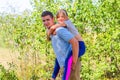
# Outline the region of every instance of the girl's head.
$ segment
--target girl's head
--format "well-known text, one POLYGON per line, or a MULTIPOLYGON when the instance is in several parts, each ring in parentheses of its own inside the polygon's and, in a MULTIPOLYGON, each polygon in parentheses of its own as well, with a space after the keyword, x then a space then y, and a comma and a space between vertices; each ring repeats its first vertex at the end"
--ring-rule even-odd
POLYGON ((57 12, 56 17, 58 22, 63 22, 68 19, 68 15, 66 11, 67 10, 61 9, 57 12))

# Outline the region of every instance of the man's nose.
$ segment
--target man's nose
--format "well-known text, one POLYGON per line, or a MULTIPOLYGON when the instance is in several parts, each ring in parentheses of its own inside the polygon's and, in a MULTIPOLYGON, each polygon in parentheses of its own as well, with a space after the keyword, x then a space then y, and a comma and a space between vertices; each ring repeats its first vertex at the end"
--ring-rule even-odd
POLYGON ((47 24, 49 22, 45 21, 44 24, 47 24))

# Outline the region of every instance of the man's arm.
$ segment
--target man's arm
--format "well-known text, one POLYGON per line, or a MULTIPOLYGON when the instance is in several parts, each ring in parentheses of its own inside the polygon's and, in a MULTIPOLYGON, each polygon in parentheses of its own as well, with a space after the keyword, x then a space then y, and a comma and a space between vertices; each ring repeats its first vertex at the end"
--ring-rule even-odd
POLYGON ((73 60, 72 68, 74 69, 78 59, 79 46, 78 45, 78 39, 77 41, 73 34, 69 32, 66 28, 61 28, 63 27, 56 29, 57 35, 63 39, 64 40, 68 42, 72 45, 72 50, 73 54, 72 52, 73 60))
POLYGON ((69 39, 71 40, 69 41, 72 46, 72 51, 73 53, 72 54, 73 58, 72 69, 75 69, 75 66, 77 62, 78 58, 78 54, 79 48, 78 42, 75 38, 71 38, 73 39, 69 39))

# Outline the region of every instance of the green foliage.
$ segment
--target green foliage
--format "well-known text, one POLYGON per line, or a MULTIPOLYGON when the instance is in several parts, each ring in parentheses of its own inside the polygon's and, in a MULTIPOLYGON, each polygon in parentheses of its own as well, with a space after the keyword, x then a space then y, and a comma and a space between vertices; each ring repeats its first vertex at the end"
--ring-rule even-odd
MULTIPOLYGON (((120 14, 119 15, 120 5, 120 1, 118 0, 98 0, 98 2, 94 5, 91 0, 77 0, 73 1, 69 0, 62 1, 58 0, 54 1, 55 0, 32 0, 32 4, 34 8, 33 12, 29 15, 28 13, 22 15, 9 15, 1 16, 0 20, 2 24, 0 26, 0 32, 2 39, 1 39, 8 47, 12 47, 20 53, 19 59, 20 63, 20 70, 21 70, 18 75, 20 80, 39 80, 37 79, 44 80, 49 80, 51 77, 52 72, 54 63, 55 56, 53 50, 51 46, 51 43, 46 41, 46 36, 45 29, 43 26, 41 19, 41 15, 42 11, 47 10, 52 11, 55 15, 58 9, 63 8, 67 10, 69 17, 75 25, 77 29, 78 29, 84 40, 87 48, 86 53, 82 58, 82 65, 81 74, 80 74, 83 80, 107 80, 111 79, 115 80, 119 80, 120 76, 120 54, 119 56, 120 50, 120 18, 119 20, 120 14)), ((15 77, 14 71, 9 73, 9 75, 14 74, 15 77)), ((60 79, 61 75, 57 77, 60 79)), ((0 69, 4 70, 2 67, 0 69)), ((2 73, 4 72, 3 70, 2 73)))
POLYGON ((18 77, 16 75, 15 70, 11 68, 7 69, 5 69, 1 64, 0 66, 0 80, 18 80, 18 77))

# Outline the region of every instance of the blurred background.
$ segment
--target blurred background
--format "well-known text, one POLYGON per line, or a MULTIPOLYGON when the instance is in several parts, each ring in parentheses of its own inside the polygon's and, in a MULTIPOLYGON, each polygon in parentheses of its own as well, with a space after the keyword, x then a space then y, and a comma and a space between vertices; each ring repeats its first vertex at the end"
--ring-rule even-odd
MULTIPOLYGON (((62 9, 60 8, 67 10, 70 19, 74 24, 83 38, 86 44, 87 49, 85 55, 82 56, 82 64, 81 73, 80 75, 82 80, 120 80, 120 4, 120 0, 0 0, 0 80, 50 80, 52 74, 54 63, 55 56, 53 50, 51 46, 51 42, 46 41, 46 36, 45 29, 43 26, 41 19, 41 14, 44 10, 48 10, 53 12, 54 16, 56 15, 57 10, 62 9)), ((61 70, 58 75, 57 80, 61 80, 61 70)))

